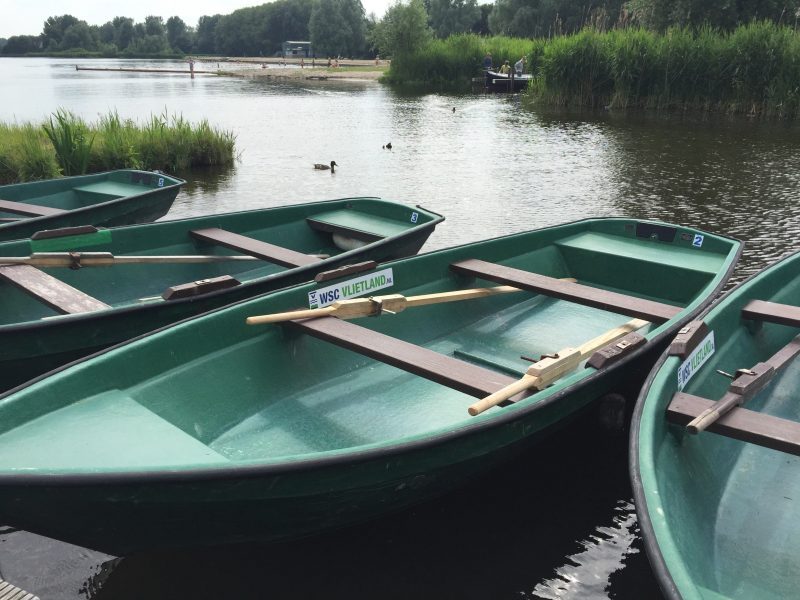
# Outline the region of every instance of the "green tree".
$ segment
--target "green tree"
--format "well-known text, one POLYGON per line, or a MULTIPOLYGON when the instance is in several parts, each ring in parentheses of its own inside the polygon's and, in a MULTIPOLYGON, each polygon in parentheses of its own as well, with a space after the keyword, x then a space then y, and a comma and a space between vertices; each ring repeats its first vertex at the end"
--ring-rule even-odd
POLYGON ((99 27, 98 31, 98 35, 99 41, 105 44, 114 44, 115 30, 113 23, 110 20, 99 27))
POLYGON ((233 56, 258 56, 270 51, 265 47, 265 41, 263 37, 263 32, 265 20, 269 11, 269 5, 262 5, 237 10, 228 15, 223 15, 219 20, 216 26, 214 35, 216 51, 233 56))
POLYGON ((478 20, 473 23, 471 27, 471 31, 479 35, 486 36, 490 35, 489 20, 489 16, 493 8, 493 4, 479 4, 480 14, 478 20))
POLYGON ((481 10, 477 4, 477 0, 429 0, 428 12, 430 25, 437 36, 443 38, 456 34, 470 31, 474 23, 481 18, 481 10))
POLYGON ((39 36, 21 35, 23 36, 11 36, 7 41, 2 50, 2 53, 6 55, 20 55, 32 52, 40 51, 43 49, 42 38, 39 36))
POLYGON ((149 36, 164 36, 166 32, 162 17, 150 15, 146 17, 144 22, 145 30, 145 34, 149 36))
POLYGON ((70 14, 66 14, 61 16, 50 16, 44 23, 42 34, 43 44, 46 47, 51 46, 56 47, 60 46, 66 30, 71 26, 80 22, 80 20, 70 14))
POLYGON ((281 50, 283 41, 294 40, 309 40, 310 36, 308 27, 312 8, 312 0, 279 0, 268 5, 270 9, 266 14, 262 34, 267 53, 271 54, 281 50))
POLYGON ((115 31, 114 36, 114 43, 119 50, 125 50, 130 44, 134 37, 134 23, 132 18, 124 17, 116 17, 111 21, 115 31))
POLYGON ((177 51, 186 52, 190 50, 192 46, 192 32, 181 18, 176 16, 171 16, 166 23, 167 39, 170 46, 177 51))
POLYGON ((62 40, 58 47, 61 50, 82 49, 91 51, 97 49, 98 41, 97 32, 96 28, 92 28, 84 21, 80 21, 68 27, 64 32, 62 40))
POLYGON ((432 32, 428 24, 428 16, 422 0, 410 0, 406 3, 401 0, 397 0, 387 11, 384 17, 376 26, 373 32, 373 42, 380 50, 381 56, 395 57, 404 53, 409 53, 426 45, 432 37, 432 32))
POLYGON ((366 28, 364 8, 359 0, 315 0, 311 12, 309 23, 309 32, 312 44, 319 55, 331 55, 354 56, 363 55, 366 49, 366 28))
POLYGON ((210 54, 216 52, 215 31, 218 23, 221 18, 220 13, 212 16, 201 16, 196 29, 195 44, 194 51, 200 53, 205 53, 210 54))
POLYGON ((794 25, 800 1, 795 0, 631 0, 625 5, 632 21, 647 28, 662 31, 673 26, 696 26, 707 25, 726 30, 731 30, 740 25, 746 24, 754 20, 768 20, 789 25, 794 25))

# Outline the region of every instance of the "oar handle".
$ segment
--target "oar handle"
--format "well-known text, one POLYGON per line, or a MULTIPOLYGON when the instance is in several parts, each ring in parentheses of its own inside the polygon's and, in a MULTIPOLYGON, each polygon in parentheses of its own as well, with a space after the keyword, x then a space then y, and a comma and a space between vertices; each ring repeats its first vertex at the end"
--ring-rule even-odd
POLYGON ((517 394, 537 385, 539 378, 534 376, 524 375, 521 379, 476 402, 469 406, 468 411, 471 416, 476 416, 510 398, 517 394))
POLYGON ((248 325, 252 325, 272 323, 288 321, 297 319, 321 317, 336 312, 336 307, 332 305, 331 306, 315 309, 308 309, 271 314, 247 317, 246 322, 248 325))
POLYGON ((696 434, 705 430, 723 416, 742 403, 743 399, 741 395, 729 393, 709 408, 704 411, 689 423, 686 427, 689 433, 696 434))

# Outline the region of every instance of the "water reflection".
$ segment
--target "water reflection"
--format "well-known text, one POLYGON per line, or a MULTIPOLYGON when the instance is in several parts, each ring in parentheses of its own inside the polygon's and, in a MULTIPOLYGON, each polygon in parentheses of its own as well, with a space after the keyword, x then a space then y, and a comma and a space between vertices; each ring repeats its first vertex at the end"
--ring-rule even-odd
POLYGON ((637 518, 632 501, 619 501, 610 526, 598 526, 586 539, 581 541, 582 551, 566 558, 566 563, 556 570, 556 577, 547 579, 537 585, 530 594, 522 594, 523 598, 540 598, 544 600, 559 600, 565 598, 600 598, 606 594, 610 586, 610 579, 613 574, 623 569, 629 556, 641 552, 634 546, 637 532, 637 518))

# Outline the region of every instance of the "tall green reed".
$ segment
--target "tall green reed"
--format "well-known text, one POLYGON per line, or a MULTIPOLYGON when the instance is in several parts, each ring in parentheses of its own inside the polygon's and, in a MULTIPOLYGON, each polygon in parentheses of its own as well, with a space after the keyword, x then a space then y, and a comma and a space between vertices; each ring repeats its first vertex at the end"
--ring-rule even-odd
POLYGON ((235 135, 230 131, 214 128, 206 119, 194 124, 177 114, 170 115, 166 110, 162 114, 152 115, 142 125, 131 119, 122 119, 115 110, 101 117, 95 123, 87 123, 60 109, 46 122, 40 125, 0 123, 0 183, 52 178, 88 170, 92 172, 124 168, 155 169, 172 172, 207 166, 230 166, 236 160, 235 135))
POLYGON ((531 95, 535 100, 551 104, 583 106, 603 106, 623 108, 694 109, 767 116, 800 117, 800 34, 792 29, 769 22, 752 22, 727 33, 704 27, 698 29, 676 28, 660 34, 636 28, 620 29, 604 33, 586 30, 571 36, 554 38, 546 43, 531 95))
POLYGON ((91 134, 85 122, 74 114, 63 109, 59 109, 42 127, 50 140, 55 150, 57 159, 63 173, 65 176, 85 174, 88 167, 95 135, 91 134))

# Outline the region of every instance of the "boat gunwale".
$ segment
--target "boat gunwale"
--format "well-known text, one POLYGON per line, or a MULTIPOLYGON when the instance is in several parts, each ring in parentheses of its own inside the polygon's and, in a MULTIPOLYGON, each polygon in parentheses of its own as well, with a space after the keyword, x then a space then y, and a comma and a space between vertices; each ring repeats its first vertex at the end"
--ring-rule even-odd
MULTIPOLYGON (((189 296, 162 302, 145 303, 115 306, 102 310, 61 315, 55 315, 50 318, 0 325, 0 335, 23 332, 29 332, 66 322, 72 323, 103 319, 133 314, 165 306, 179 306, 225 295, 237 290, 247 289, 282 277, 297 276, 309 271, 319 272, 336 262, 346 260, 361 253, 365 247, 358 247, 307 265, 288 269, 249 281, 240 282, 237 286, 204 293, 199 296, 189 296)), ((332 199, 310 203, 300 203, 267 208, 239 211, 150 223, 143 223, 107 228, 111 231, 131 227, 140 227, 164 223, 175 223, 186 222, 206 217, 211 218, 226 215, 239 215, 276 209, 291 208, 317 204, 343 202, 355 200, 376 200, 410 208, 406 205, 377 197, 368 196, 332 199)), ((431 221, 417 225, 403 232, 389 236, 368 244, 369 248, 380 248, 403 238, 422 234, 429 229, 433 230, 446 219, 443 215, 417 205, 415 207, 435 216, 431 221)), ((224 306, 228 306, 254 298, 262 294, 257 294, 224 306)), ((221 307, 216 307, 186 318, 196 317, 221 307)), ((270 293, 281 288, 261 292, 270 293)), ((21 240, 5 240, 9 242, 16 242, 21 240)), ((170 324, 181 323, 183 319, 170 324)))
MULTIPOLYGON (((662 591, 669 600, 683 600, 683 596, 674 581, 660 548, 650 514, 640 471, 640 425, 647 396, 659 372, 670 357, 668 349, 660 357, 647 377, 638 397, 632 415, 629 445, 629 470, 632 490, 634 495, 634 502, 647 556, 662 591)), ((787 252, 763 268, 750 275, 729 292, 729 295, 749 284, 769 269, 775 268, 793 258, 800 259, 800 250, 787 252)), ((705 319, 720 303, 713 303, 704 310, 698 318, 705 319)))
MULTIPOLYGON (((479 419, 457 428, 410 441, 399 441, 388 445, 315 458, 299 459, 279 463, 213 466, 186 469, 166 468, 98 473, 0 473, 0 485, 65 486, 73 487, 111 484, 138 485, 154 482, 178 484, 212 480, 248 479, 337 467, 345 464, 354 465, 437 446, 480 432, 498 428, 526 417, 589 385, 599 378, 618 371, 648 351, 665 338, 673 336, 675 331, 706 310, 727 282, 742 253, 744 242, 733 237, 714 234, 692 227, 687 227, 728 241, 732 245, 726 257, 727 268, 716 275, 719 280, 717 284, 696 308, 684 314, 685 309, 674 318, 672 325, 614 364, 594 372, 544 399, 515 410, 494 412, 496 417, 479 419)), ((74 361, 0 394, 0 402, 8 396, 84 361, 94 358, 191 320, 253 300, 248 298, 179 321, 114 345, 78 360, 74 361)), ((662 221, 611 216, 582 219, 553 226, 566 226, 606 220, 630 221, 666 224, 662 221)), ((484 241, 501 240, 529 232, 516 232, 484 241)), ((476 242, 471 242, 440 250, 442 252, 469 246, 476 242)), ((391 266, 394 262, 413 259, 414 256, 382 263, 380 267, 391 266)), ((301 287, 309 284, 303 283, 293 287, 301 287)), ((663 326, 673 320, 658 325, 663 326)))

